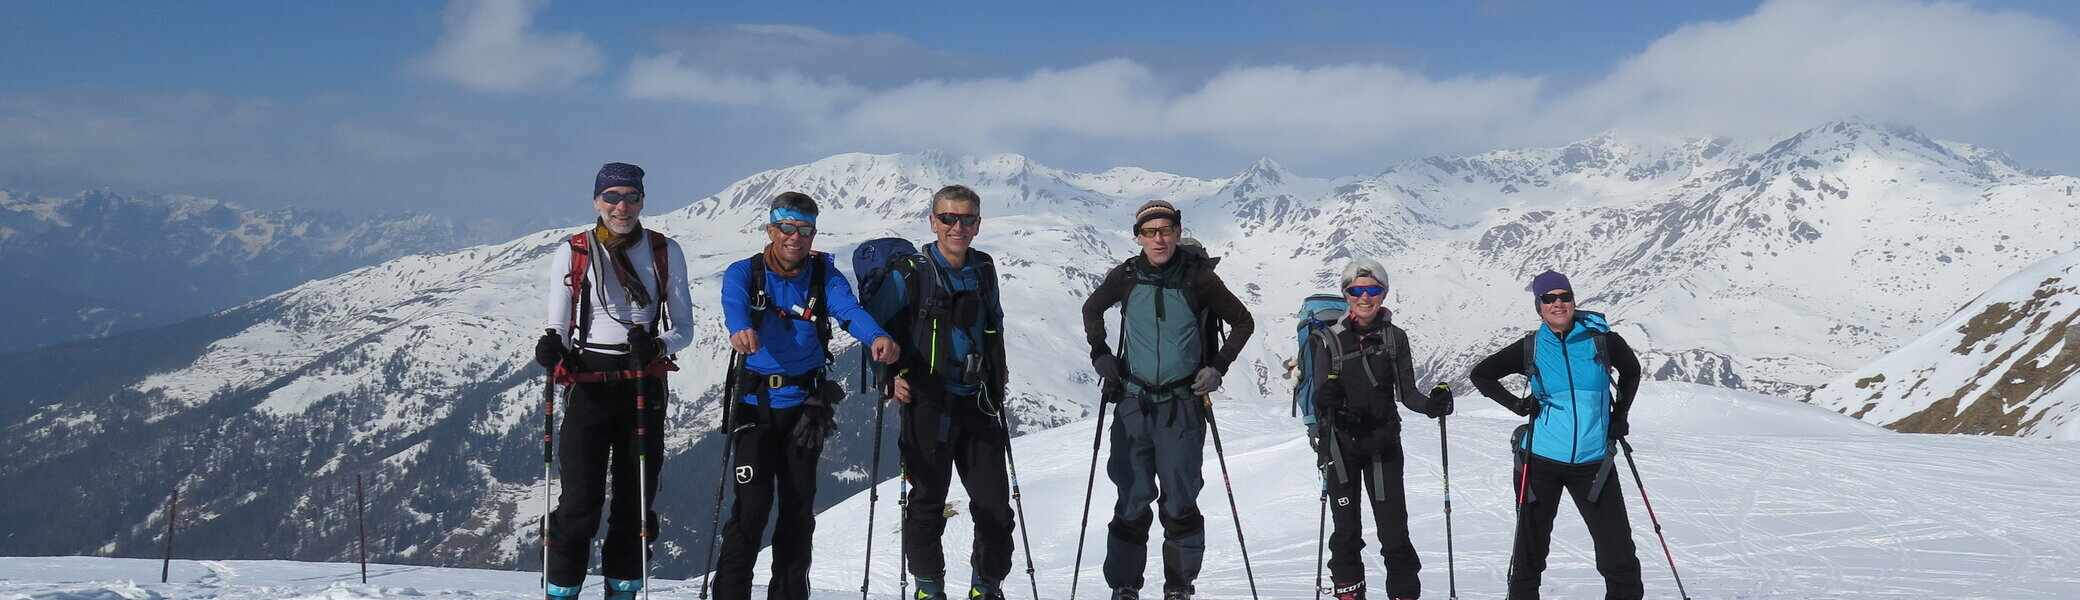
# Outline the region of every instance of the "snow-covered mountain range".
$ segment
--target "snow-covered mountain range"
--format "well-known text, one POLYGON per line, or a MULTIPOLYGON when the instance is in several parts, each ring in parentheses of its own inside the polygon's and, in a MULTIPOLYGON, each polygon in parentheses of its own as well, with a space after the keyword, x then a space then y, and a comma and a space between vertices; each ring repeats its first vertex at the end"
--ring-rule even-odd
POLYGON ((1957 432, 2080 439, 2080 389, 2070 376, 2080 367, 2080 326, 2080 250, 2062 254, 2013 274, 1924 335, 1884 357, 1814 390, 1806 401, 1874 422, 1893 424, 1901 430, 1947 433, 1957 432))
POLYGON ((308 281, 409 254, 446 250, 491 241, 491 236, 434 216, 394 215, 363 218, 321 211, 255 210, 223 201, 185 196, 123 195, 96 189, 64 198, 0 191, 0 272, 19 283, 0 293, 0 310, 12 316, 7 333, 0 337, 0 353, 177 322, 231 307, 308 281))
MULTIPOLYGON (((1129 214, 1146 199, 1177 202, 1187 231, 1223 258, 1219 273, 1255 311, 1260 333, 1226 380, 1228 401, 1283 407, 1289 395, 1278 364, 1294 350, 1289 318, 1303 296, 1334 287, 1333 274, 1352 255, 1374 256, 1389 266, 1393 318, 1412 333, 1421 380, 1461 380, 1472 363, 1535 324, 1525 281, 1547 267, 1569 273, 1589 310, 1606 311, 1641 354, 1652 377, 1783 395, 1804 394, 1915 340, 2008 274, 2077 246, 2080 179, 2023 172, 1995 153, 1893 127, 1841 121, 1780 140, 1648 140, 1603 136, 1567 146, 1410 161, 1374 174, 1321 180, 1293 175, 1267 159, 1229 178, 1199 179, 1124 167, 1098 173, 1063 172, 1018 156, 844 155, 754 175, 686 207, 654 206, 646 225, 677 237, 686 248, 697 336, 673 381, 664 493, 705 498, 716 474, 713 430, 719 374, 726 362, 717 300, 722 269, 758 249, 764 202, 780 191, 804 191, 824 204, 818 248, 845 256, 861 241, 891 234, 923 239, 929 192, 950 182, 971 185, 983 196, 986 221, 977 246, 998 256, 1011 321, 1011 404, 1026 432, 1087 418, 1096 400, 1076 308, 1104 271, 1133 252, 1129 214)), ((188 538, 211 557, 343 557, 352 533, 339 515, 341 483, 367 473, 373 502, 400 514, 372 533, 398 562, 498 566, 528 565, 539 505, 540 372, 527 361, 552 246, 572 229, 541 232, 507 242, 394 260, 320 280, 144 338, 117 336, 54 355, 1 357, 7 385, 26 390, 22 407, 0 411, 13 449, 0 465, 0 483, 27 491, 0 501, 1 552, 147 553, 164 517, 164 492, 178 483, 200 523, 188 538), (92 360, 106 355, 143 355, 138 364, 109 366, 92 360)), ((840 412, 849 425, 827 458, 824 506, 863 487, 870 403, 853 401, 840 412)), ((708 504, 661 503, 672 531, 660 558, 666 574, 689 575, 697 558, 673 539, 703 539, 708 504)))

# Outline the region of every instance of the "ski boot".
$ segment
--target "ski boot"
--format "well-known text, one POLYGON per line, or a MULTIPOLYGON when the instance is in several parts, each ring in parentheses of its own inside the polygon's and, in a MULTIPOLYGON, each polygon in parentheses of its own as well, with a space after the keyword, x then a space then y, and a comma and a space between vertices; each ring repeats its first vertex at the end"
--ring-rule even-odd
POLYGON ((1195 591, 1194 587, 1188 586, 1182 587, 1166 587, 1163 596, 1163 600, 1190 600, 1195 591))
POLYGON ((1363 579, 1355 582, 1345 583, 1339 582, 1335 584, 1331 591, 1332 597, 1336 600, 1365 600, 1366 585, 1363 579))
POLYGON ((579 586, 561 586, 545 583, 545 600, 576 600, 582 588, 582 584, 579 586))
POLYGON ((1130 588, 1117 588, 1112 591, 1110 598, 1112 600, 1139 600, 1138 589, 1130 588))
POLYGON ((1007 600, 1001 588, 1000 582, 988 581, 978 574, 971 576, 971 588, 968 596, 969 600, 1007 600))
POLYGON ((943 573, 935 577, 916 576, 916 590, 912 598, 916 600, 947 600, 944 590, 945 580, 943 573))
POLYGON ((606 578, 605 587, 606 592, 604 598, 608 600, 637 600, 644 583, 640 580, 623 580, 611 578, 606 578))

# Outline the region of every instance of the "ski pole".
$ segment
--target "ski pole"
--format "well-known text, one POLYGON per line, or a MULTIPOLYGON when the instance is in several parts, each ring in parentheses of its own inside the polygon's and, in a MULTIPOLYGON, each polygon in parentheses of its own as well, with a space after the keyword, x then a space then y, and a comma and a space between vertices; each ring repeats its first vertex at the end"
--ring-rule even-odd
POLYGON ((730 479, 734 447, 737 437, 737 430, 730 427, 732 408, 738 401, 734 393, 738 372, 742 369, 745 358, 742 354, 732 352, 729 369, 724 381, 721 402, 721 416, 717 431, 723 435, 722 463, 714 500, 714 512, 711 518, 710 541, 703 567, 707 569, 699 596, 703 600, 708 599, 709 585, 715 570, 716 544, 720 537, 720 516, 727 486, 730 479))
POLYGON ((1452 503, 1449 484, 1449 465, 1448 432, 1446 424, 1447 416, 1440 416, 1438 420, 1440 431, 1440 454, 1441 458, 1445 520, 1447 535, 1449 599, 1456 600, 1456 580, 1451 517, 1452 513, 1452 503))
POLYGON ((1024 517, 1021 488, 1019 484, 1014 453, 1011 448, 1008 420, 1005 406, 1000 404, 998 408, 998 420, 1005 434, 1005 449, 1012 496, 1017 509, 1017 520, 1026 562, 1026 569, 1035 599, 1040 600, 1037 585, 1036 571, 1032 557, 1030 539, 1024 517))
POLYGON ((1232 481, 1225 460, 1224 450, 1209 396, 1201 394, 1202 405, 1205 409, 1204 414, 1213 438, 1216 451, 1238 536, 1238 547, 1242 555, 1253 599, 1258 597, 1257 591, 1247 549, 1238 507, 1233 491, 1232 481))
POLYGON ((1525 505, 1528 501, 1535 500, 1535 496, 1528 487, 1530 456, 1529 446, 1535 433, 1536 414, 1530 416, 1528 422, 1517 429, 1521 435, 1513 434, 1511 439, 1512 453, 1518 464, 1519 478, 1517 483, 1515 508, 1516 518, 1515 545, 1506 577, 1510 580, 1515 580, 1518 555, 1529 550, 1530 542, 1530 529, 1525 521, 1524 512, 1525 505))
POLYGON ((636 420, 634 433, 638 481, 639 521, 639 556, 642 566, 642 587, 644 600, 649 600, 649 545, 650 541, 649 488, 647 473, 646 426, 648 421, 646 399, 648 377, 643 372, 648 365, 637 364, 635 412, 636 420))
POLYGON ((545 367, 543 403, 544 408, 543 447, 543 470, 544 508, 540 529, 542 553, 542 582, 545 587, 550 548, 549 527, 549 519, 553 509, 553 468, 554 396, 555 388, 553 367, 545 367))
POLYGON ((1684 600, 1690 600, 1682 583, 1664 534, 1663 530, 1656 517, 1633 458, 1633 450, 1629 443, 1622 438, 1618 438, 1618 442, 1622 447, 1629 467, 1633 474, 1644 504, 1649 514, 1651 522, 1664 550, 1664 554, 1670 566, 1672 575, 1684 600))
POLYGON ((1099 451, 1103 439, 1105 415, 1109 402, 1105 399, 1101 398, 1097 415, 1090 470, 1087 479, 1082 515, 1079 520, 1079 535, 1076 554, 1072 569, 1072 585, 1070 599, 1074 600, 1080 575, 1080 567, 1088 526, 1088 521, 1099 451))
POLYGON ((872 563, 872 552, 874 531, 875 507, 878 500, 878 470, 881 453, 886 408, 891 395, 891 390, 885 380, 879 390, 877 401, 872 457, 869 482, 870 505, 868 515, 865 560, 860 591, 862 600, 867 599, 872 563))
POLYGON ((1326 528, 1326 520, 1328 500, 1328 489, 1326 481, 1326 468, 1318 465, 1318 476, 1320 483, 1320 514, 1318 518, 1317 568, 1314 586, 1316 596, 1323 595, 1325 589, 1322 585, 1326 528))
POLYGON ((907 533, 909 484, 907 477, 907 464, 899 453, 899 495, 898 499, 899 511, 899 569, 898 573, 899 587, 899 598, 909 599, 908 589, 909 575, 907 569, 907 533))

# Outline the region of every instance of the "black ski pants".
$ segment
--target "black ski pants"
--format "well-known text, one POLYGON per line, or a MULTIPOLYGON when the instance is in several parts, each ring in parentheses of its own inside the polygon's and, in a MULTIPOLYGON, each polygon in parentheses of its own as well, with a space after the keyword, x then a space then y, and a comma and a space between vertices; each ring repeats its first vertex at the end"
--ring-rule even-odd
POLYGON ((1331 554, 1328 564, 1334 582, 1341 585, 1364 581, 1365 575, 1361 552, 1364 547, 1360 504, 1370 504, 1386 570, 1385 589, 1392 598, 1413 598, 1419 596, 1421 587, 1418 575, 1421 563, 1410 539, 1403 476, 1404 457, 1399 444, 1394 444, 1373 455, 1360 455, 1347 445, 1341 449, 1345 465, 1330 464, 1328 476, 1329 500, 1334 529, 1328 541, 1331 554))
POLYGON ((1143 585, 1151 523, 1159 516, 1163 526, 1164 589, 1191 592, 1204 558, 1206 534, 1197 499, 1204 485, 1202 470, 1206 423, 1199 399, 1181 396, 1166 402, 1151 402, 1129 395, 1120 405, 1110 431, 1111 452, 1106 472, 1118 491, 1113 518, 1108 527, 1107 552, 1103 568, 1108 587, 1139 590, 1143 585), (1160 514, 1150 512, 1152 502, 1158 506, 1160 514))
POLYGON ((773 522, 773 572, 769 581, 768 598, 776 600, 803 600, 809 597, 808 576, 815 523, 814 504, 820 448, 814 452, 796 449, 790 437, 803 409, 799 406, 763 411, 754 406, 741 403, 732 408, 738 424, 751 423, 750 427, 734 427, 734 455, 731 473, 734 495, 729 518, 722 529, 722 548, 713 580, 715 595, 719 600, 749 600, 752 573, 769 517, 773 522), (770 419, 757 418, 760 412, 770 412, 770 419), (778 516, 770 515, 777 498, 778 516))
POLYGON ((1640 562, 1637 558, 1621 492, 1623 487, 1615 467, 1608 476, 1599 496, 1592 498, 1590 492, 1603 463, 1571 465, 1531 456, 1528 463, 1528 476, 1523 463, 1513 478, 1520 488, 1527 477, 1531 498, 1520 505, 1507 596, 1511 600, 1538 599, 1542 573, 1546 569, 1553 524, 1558 512, 1563 487, 1581 515, 1592 538, 1598 571, 1605 579, 1606 600, 1637 600, 1644 596, 1640 562))
MULTIPOLYGON (((576 383, 571 389, 556 442, 562 489, 549 521, 548 583, 561 586, 579 586, 584 582, 592 541, 599 530, 602 503, 606 499, 610 472, 612 487, 606 538, 601 547, 601 573, 608 578, 630 580, 642 578, 639 522, 647 522, 653 544, 658 530, 654 500, 663 459, 666 394, 663 378, 646 378, 641 381, 645 393, 643 465, 648 487, 640 492, 651 500, 649 514, 639 518, 637 456, 634 448, 637 385, 635 381, 576 383)), ((594 372, 624 369, 627 358, 619 355, 586 352, 578 357, 578 368, 594 372)))
POLYGON ((1006 463, 1007 435, 992 417, 986 417, 967 407, 976 406, 976 396, 945 396, 939 406, 959 414, 958 418, 915 403, 904 406, 898 443, 910 489, 903 516, 902 535, 911 575, 937 577, 947 573, 942 538, 946 522, 944 507, 955 469, 968 493, 975 531, 970 557, 971 573, 988 582, 1002 582, 1010 571, 1013 551, 1014 515, 1011 508, 1006 463))

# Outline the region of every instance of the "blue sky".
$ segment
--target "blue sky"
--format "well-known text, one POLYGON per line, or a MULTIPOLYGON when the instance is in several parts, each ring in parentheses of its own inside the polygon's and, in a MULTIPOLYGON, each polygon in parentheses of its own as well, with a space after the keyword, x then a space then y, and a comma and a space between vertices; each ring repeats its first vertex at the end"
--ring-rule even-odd
POLYGON ((458 0, 453 2, 217 3, 14 2, 0 4, 0 189, 66 196, 88 188, 208 196, 260 207, 303 206, 360 212, 400 210, 530 220, 581 212, 593 168, 612 159, 645 165, 653 194, 673 209, 759 170, 791 166, 840 152, 1022 153, 1050 166, 1089 171, 1124 165, 1209 177, 1231 174, 1267 156, 1306 176, 1367 174, 1419 156, 1562 144, 1605 131, 1674 135, 1781 136, 1837 118, 1885 119, 2013 154, 2025 165, 2080 174, 2080 151, 2069 142, 2080 121, 2080 9, 2068 2, 1863 0, 1743 2, 1597 2, 1557 0, 1042 3, 939 2, 579 3, 562 0, 458 0))

